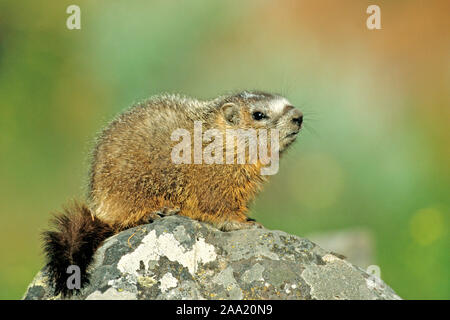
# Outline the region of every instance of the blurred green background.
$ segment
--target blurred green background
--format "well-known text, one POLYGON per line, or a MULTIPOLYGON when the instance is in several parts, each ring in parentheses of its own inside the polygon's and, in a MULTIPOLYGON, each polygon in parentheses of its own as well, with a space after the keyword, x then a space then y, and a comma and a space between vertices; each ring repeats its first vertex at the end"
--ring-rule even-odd
POLYGON ((70 199, 84 197, 88 167, 87 160, 96 133, 117 113, 136 101, 160 92, 178 92, 201 98, 211 98, 231 90, 258 89, 281 93, 306 113, 306 126, 294 147, 282 161, 280 170, 254 204, 251 215, 268 227, 299 235, 361 227, 369 229, 375 237, 375 263, 381 267, 381 276, 401 297, 409 299, 450 299, 449 221, 450 153, 449 133, 450 81, 450 2, 409 0, 387 1, 342 0, 278 1, 162 1, 9 1, 1 0, 0 8, 0 299, 20 299, 28 284, 43 265, 39 234, 46 227, 50 215, 70 199), (382 30, 368 30, 366 9, 371 3, 380 5, 382 30), (66 9, 72 3, 81 7, 81 30, 68 30, 66 9))

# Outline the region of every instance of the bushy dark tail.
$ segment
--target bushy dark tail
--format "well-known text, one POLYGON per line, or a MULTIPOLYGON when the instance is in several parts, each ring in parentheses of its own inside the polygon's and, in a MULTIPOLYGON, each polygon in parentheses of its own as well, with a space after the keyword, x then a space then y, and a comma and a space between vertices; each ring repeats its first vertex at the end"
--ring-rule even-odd
POLYGON ((69 296, 73 294, 75 289, 69 289, 67 285, 67 279, 71 276, 71 272, 67 274, 67 268, 71 265, 77 265, 80 269, 81 288, 89 282, 89 276, 86 271, 93 258, 95 251, 106 238, 114 234, 113 228, 92 215, 90 210, 85 204, 75 203, 65 208, 62 214, 55 215, 51 222, 55 229, 54 231, 47 231, 43 233, 44 247, 50 279, 55 289, 55 296, 61 292, 64 296, 69 296))

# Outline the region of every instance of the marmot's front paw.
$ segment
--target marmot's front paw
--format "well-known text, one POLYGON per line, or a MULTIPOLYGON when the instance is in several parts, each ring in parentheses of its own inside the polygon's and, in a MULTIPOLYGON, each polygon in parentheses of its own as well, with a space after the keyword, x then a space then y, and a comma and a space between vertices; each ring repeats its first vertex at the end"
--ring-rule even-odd
POLYGON ((180 212, 180 208, 177 207, 173 208, 163 207, 163 208, 157 211, 151 212, 145 215, 146 216, 142 219, 141 224, 146 224, 151 223, 156 220, 160 219, 164 217, 178 214, 180 212))
POLYGON ((253 226, 250 228, 264 228, 264 227, 261 223, 257 222, 256 221, 255 219, 251 218, 247 218, 247 224, 249 224, 253 226))
POLYGON ((180 208, 178 207, 171 208, 165 207, 160 210, 155 212, 155 214, 159 215, 161 217, 170 216, 178 214, 180 212, 180 208))
POLYGON ((260 229, 265 227, 260 223, 253 220, 251 220, 246 223, 248 225, 250 225, 250 228, 255 229, 260 229))
POLYGON ((138 225, 141 224, 149 224, 155 221, 156 220, 161 219, 161 216, 156 212, 152 212, 147 214, 140 220, 139 219, 138 225))

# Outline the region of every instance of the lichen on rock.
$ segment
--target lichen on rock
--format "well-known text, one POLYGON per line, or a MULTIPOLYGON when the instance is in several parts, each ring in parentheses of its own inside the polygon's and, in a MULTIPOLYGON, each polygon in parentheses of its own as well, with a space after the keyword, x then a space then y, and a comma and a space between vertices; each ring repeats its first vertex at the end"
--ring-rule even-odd
MULTIPOLYGON (((324 250, 308 240, 279 231, 256 229, 223 232, 209 225, 181 216, 170 216, 149 224, 126 230, 110 238, 97 250, 92 264, 89 269, 91 283, 70 299, 401 299, 384 282, 331 253, 324 250)), ((24 296, 24 299, 61 299, 61 296, 53 296, 53 288, 49 285, 47 269, 44 267, 33 280, 24 296)))

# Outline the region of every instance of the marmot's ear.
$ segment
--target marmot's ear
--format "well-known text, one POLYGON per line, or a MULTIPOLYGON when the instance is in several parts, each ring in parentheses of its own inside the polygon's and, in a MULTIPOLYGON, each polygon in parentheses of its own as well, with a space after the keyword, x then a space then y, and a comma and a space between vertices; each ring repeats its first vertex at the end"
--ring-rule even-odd
POLYGON ((232 103, 225 103, 225 104, 221 106, 221 109, 225 119, 231 124, 236 125, 239 123, 240 119, 240 112, 239 108, 236 104, 232 103))

